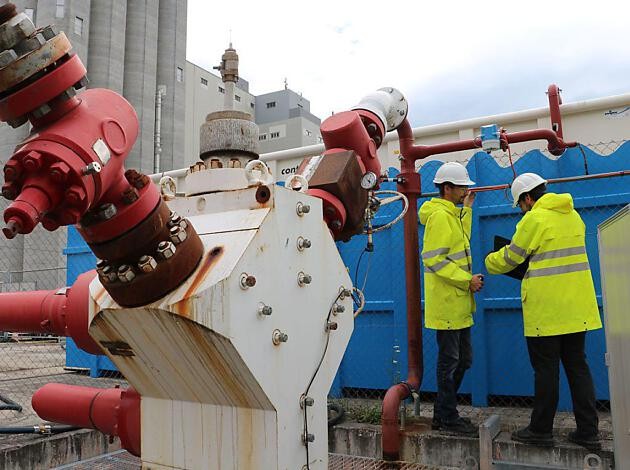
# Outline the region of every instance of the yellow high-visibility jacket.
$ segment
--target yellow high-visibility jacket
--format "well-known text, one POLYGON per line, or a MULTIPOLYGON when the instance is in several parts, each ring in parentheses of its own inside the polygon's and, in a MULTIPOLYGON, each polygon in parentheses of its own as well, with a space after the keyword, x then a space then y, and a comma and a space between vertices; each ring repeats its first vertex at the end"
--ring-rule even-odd
POLYGON ((484 262, 489 273, 496 274, 508 272, 530 256, 528 269, 522 282, 521 291, 525 336, 553 336, 597 329, 602 326, 585 245, 585 225, 579 215, 574 209, 571 195, 548 193, 540 198, 518 223, 511 244, 487 256, 484 262))
POLYGON ((420 224, 425 225, 422 253, 424 268, 425 310, 425 324, 426 328, 442 330, 467 328, 473 324, 472 314, 476 308, 473 295, 469 288, 472 275, 472 262, 470 246, 470 239, 472 220, 472 209, 467 207, 459 208, 449 201, 439 198, 433 198, 422 205, 419 211, 420 224))

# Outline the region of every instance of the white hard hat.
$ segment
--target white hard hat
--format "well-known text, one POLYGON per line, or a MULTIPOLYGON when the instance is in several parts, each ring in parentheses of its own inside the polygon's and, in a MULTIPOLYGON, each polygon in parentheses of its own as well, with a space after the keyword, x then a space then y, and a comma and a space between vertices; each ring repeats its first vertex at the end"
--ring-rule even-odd
POLYGON ((439 184, 448 182, 456 185, 468 186, 476 184, 474 181, 470 180, 469 175, 466 169, 462 164, 455 162, 446 162, 438 169, 432 183, 439 184))
POLYGON ((510 187, 513 199, 513 207, 517 207, 519 198, 521 195, 530 191, 542 184, 546 184, 548 182, 540 176, 534 173, 523 173, 514 179, 510 187))

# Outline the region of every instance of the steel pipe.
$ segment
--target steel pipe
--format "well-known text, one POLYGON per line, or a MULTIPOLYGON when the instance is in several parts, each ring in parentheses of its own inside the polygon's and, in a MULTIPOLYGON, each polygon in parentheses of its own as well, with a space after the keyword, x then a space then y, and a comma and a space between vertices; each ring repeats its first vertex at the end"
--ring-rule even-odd
POLYGON ((125 389, 115 388, 105 389, 50 383, 37 390, 32 398, 32 406, 40 418, 47 421, 85 428, 98 430, 106 434, 119 437, 124 448, 136 456, 140 456, 140 396, 133 388, 125 389))
POLYGON ((89 285, 95 275, 95 271, 90 271, 79 276, 72 287, 58 290, 5 293, 0 294, 0 330, 10 332, 47 333, 71 337, 80 349, 92 354, 102 354, 102 350, 99 346, 88 334, 89 285))

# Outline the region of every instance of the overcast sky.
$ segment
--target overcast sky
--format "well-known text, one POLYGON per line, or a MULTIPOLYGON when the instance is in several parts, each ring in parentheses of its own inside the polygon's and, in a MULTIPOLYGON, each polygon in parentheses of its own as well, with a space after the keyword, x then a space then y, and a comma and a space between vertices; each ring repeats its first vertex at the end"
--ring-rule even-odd
POLYGON ((416 126, 546 106, 545 92, 549 83, 557 83, 562 89, 563 102, 570 102, 630 92, 630 1, 579 2, 539 0, 506 0, 501 2, 440 0, 428 2, 419 0, 369 1, 320 0, 313 2, 266 0, 217 3, 206 0, 188 0, 187 60, 210 70, 218 64, 230 38, 240 57, 240 75, 250 83, 250 92, 257 95, 283 89, 285 76, 290 89, 302 94, 311 104, 311 112, 321 118, 348 108, 369 92, 385 86, 399 88, 409 101, 411 125, 416 126))

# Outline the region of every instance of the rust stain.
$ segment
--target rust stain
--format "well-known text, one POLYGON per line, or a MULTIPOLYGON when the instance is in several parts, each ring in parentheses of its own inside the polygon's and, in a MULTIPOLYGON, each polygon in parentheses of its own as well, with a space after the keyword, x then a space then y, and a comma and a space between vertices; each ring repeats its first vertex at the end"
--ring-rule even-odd
POLYGON ((221 258, 225 251, 224 247, 221 245, 213 248, 204 256, 198 268, 190 285, 184 295, 182 300, 173 305, 173 310, 178 314, 187 318, 190 318, 192 312, 190 298, 198 289, 207 276, 211 269, 221 258))

